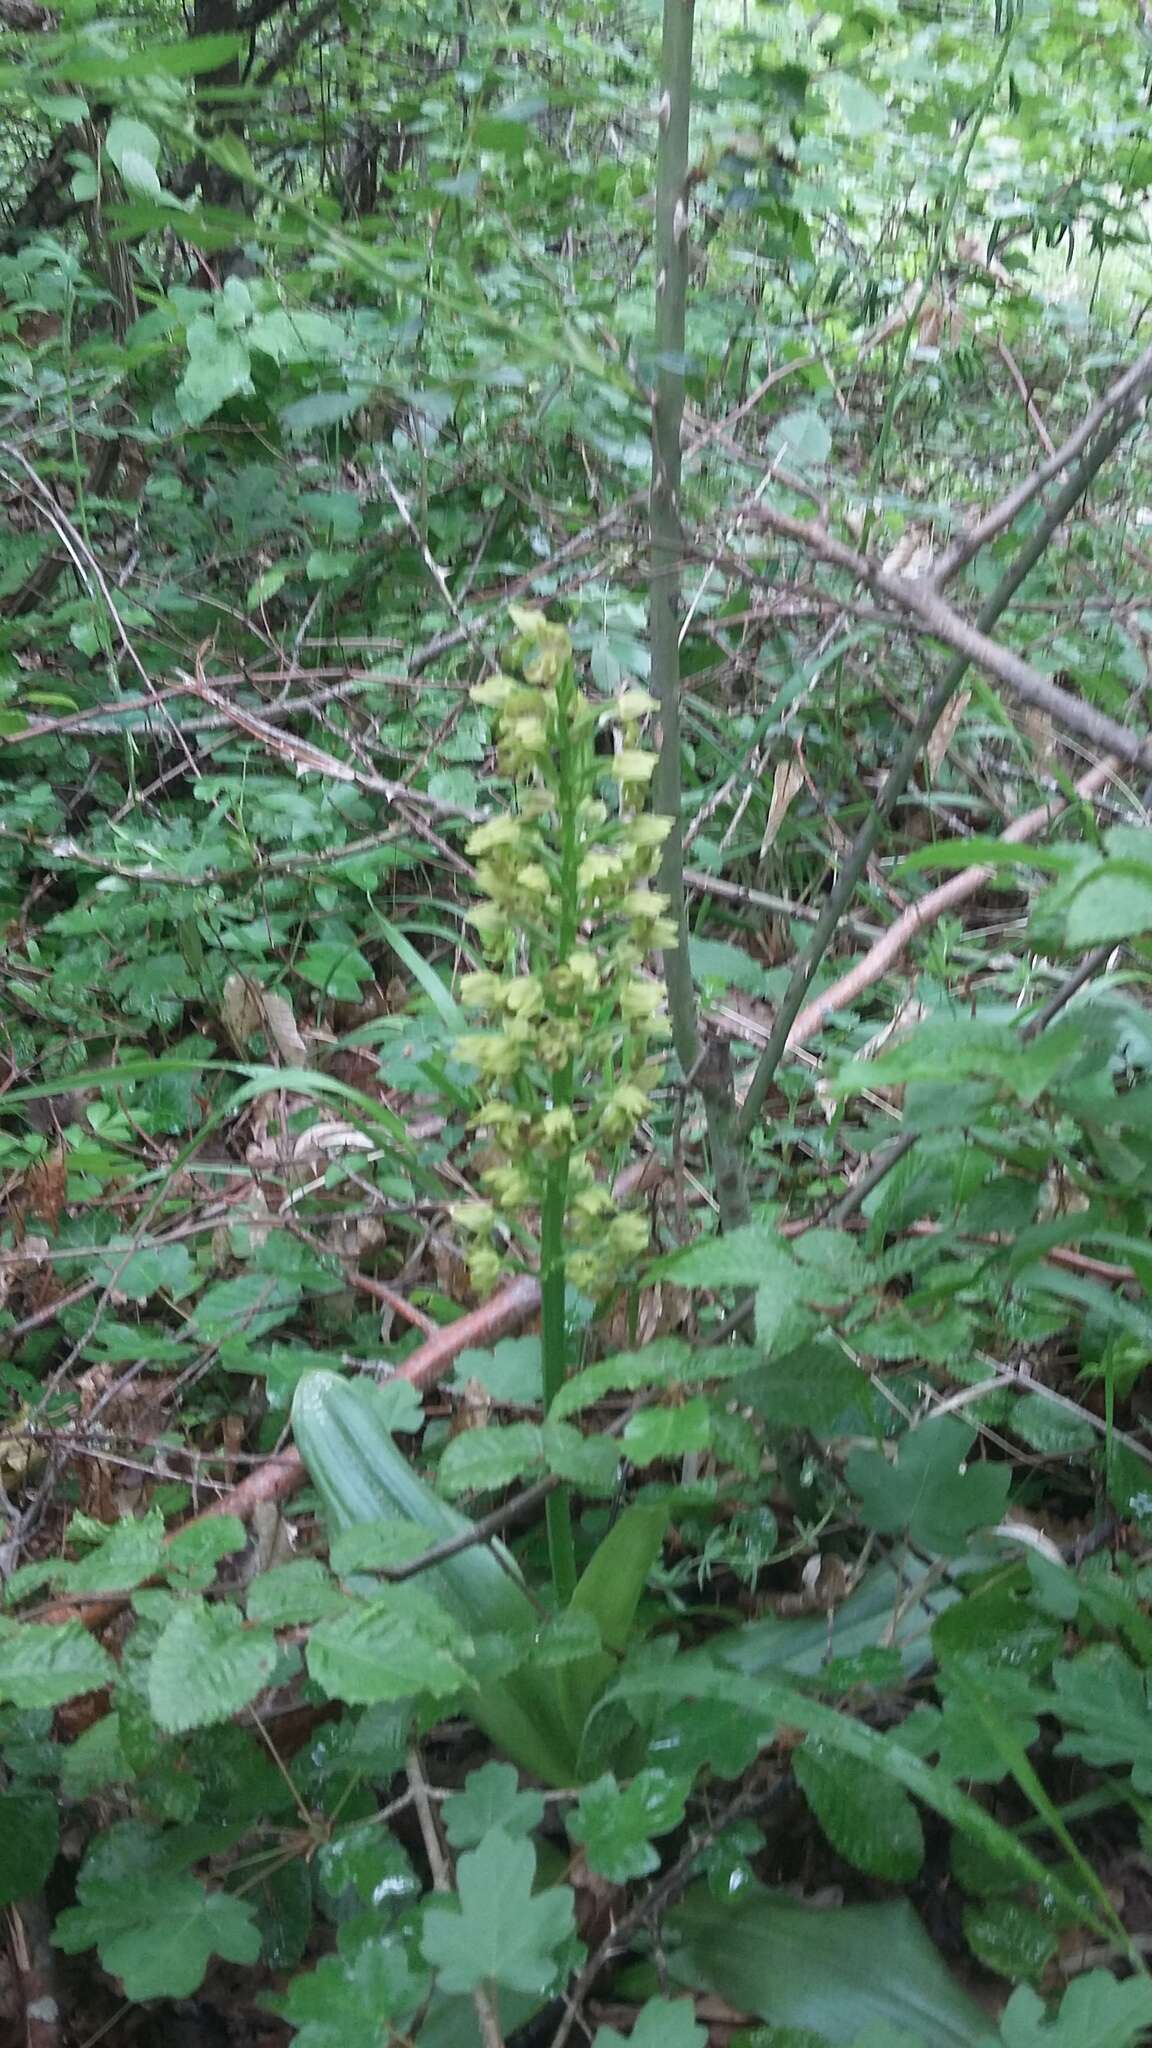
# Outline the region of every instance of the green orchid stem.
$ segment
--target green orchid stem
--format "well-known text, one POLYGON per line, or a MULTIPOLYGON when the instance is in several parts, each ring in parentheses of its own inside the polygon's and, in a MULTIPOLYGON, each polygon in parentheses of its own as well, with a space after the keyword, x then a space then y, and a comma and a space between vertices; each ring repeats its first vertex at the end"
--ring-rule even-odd
MULTIPOLYGON (((565 1380, 567 1367, 566 1287, 564 1231, 568 1186, 568 1155, 551 1165, 547 1179, 541 1218, 541 1311, 543 1385, 545 1414, 565 1380)), ((561 1486, 550 1495, 545 1506, 551 1571, 558 1605, 567 1606, 576 1587, 577 1574, 570 1501, 567 1489, 561 1486)))
MULTIPOLYGON (((541 1213, 541 1252, 542 1366, 545 1415, 566 1379, 567 1367, 566 1283, 565 1235, 570 1173, 570 1150, 566 1148, 548 1167, 541 1213)), ((578 801, 568 711, 577 685, 569 664, 558 681, 557 805, 560 841, 558 962, 566 962, 575 944, 579 919, 577 809, 578 801)), ((570 1499, 567 1488, 561 1487, 548 1497, 546 1514, 551 1570, 558 1605, 567 1606, 575 1589, 577 1577, 570 1499)), ((574 1060, 570 1056, 555 1077, 553 1099, 556 1108, 570 1108, 574 1091, 574 1060)))

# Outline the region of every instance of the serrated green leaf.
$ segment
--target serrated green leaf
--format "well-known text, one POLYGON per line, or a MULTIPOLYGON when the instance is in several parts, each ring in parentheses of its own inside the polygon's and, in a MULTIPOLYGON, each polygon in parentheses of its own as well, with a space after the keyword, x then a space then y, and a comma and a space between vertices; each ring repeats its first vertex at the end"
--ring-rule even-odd
POLYGON ((913 1543, 931 1552, 953 1554, 962 1549, 973 1532, 1001 1520, 1011 1483, 1011 1467, 987 1462, 964 1467, 975 1440, 975 1430, 947 1415, 912 1431, 901 1440, 894 1464, 877 1451, 861 1447, 850 1454, 845 1467, 846 1481, 859 1500, 862 1515, 868 1526, 883 1534, 905 1530, 913 1543))
POLYGON ((628 2035, 624 2036, 611 2026, 601 2026, 594 2037, 593 2048, 651 2048, 703 2048, 708 2037, 706 2029, 696 2021, 693 2000, 656 1998, 648 2001, 640 2011, 628 2035))
POLYGON ((452 1498, 465 1493, 496 1490, 543 1468, 544 1458, 541 1430, 537 1424, 522 1422, 502 1426, 496 1425, 461 1431, 446 1447, 439 1468, 439 1479, 444 1492, 452 1498))
POLYGON ((570 1838, 582 1844, 589 1867, 612 1883, 623 1884, 658 1869, 660 1858, 651 1841, 679 1826, 692 1782, 656 1767, 642 1771, 623 1788, 611 1772, 583 1788, 577 1808, 566 1818, 570 1838))
POLYGON ((630 1418, 620 1441, 623 1452, 631 1463, 640 1467, 705 1449, 710 1442, 711 1420, 708 1402, 701 1397, 693 1397, 678 1407, 653 1407, 645 1409, 630 1418))
POLYGON ((904 1789, 876 1775, 851 1758, 829 1750, 819 1737, 809 1737, 793 1756, 794 1773, 832 1846, 849 1862, 867 1874, 903 1883, 915 1876, 923 1862, 924 1842, 919 1816, 904 1789))
POLYGON ((407 2035, 408 2024, 427 1998, 428 1977, 415 1969, 407 1944, 387 1934, 366 1940, 322 1960, 315 1969, 295 1979, 274 2007, 295 2027, 294 2048, 388 2048, 388 2044, 407 2035))
POLYGON ((421 1950, 435 1970, 442 1991, 466 1993, 487 1982, 543 1996, 554 1979, 557 1950, 571 1938, 574 1922, 573 1892, 567 1887, 556 1886, 535 1894, 533 1888, 536 1860, 532 1845, 495 1827, 475 1850, 462 1854, 457 1865, 458 1904, 436 1904, 425 1910, 421 1950))
POLYGON ((0 1698, 22 1708, 54 1707, 89 1692, 100 1690, 116 1681, 117 1667, 109 1655, 77 1621, 58 1625, 0 1623, 0 1698))
POLYGON ((531 1834, 544 1816, 544 1801, 538 1793, 519 1789, 518 1774, 513 1766, 492 1761, 469 1773, 460 1792, 452 1794, 441 1809, 448 1840, 456 1850, 476 1846, 492 1828, 497 1827, 511 1837, 531 1834))
POLYGON ((248 1621, 263 1623, 275 1628, 314 1622, 346 1609, 346 1598, 322 1565, 315 1559, 299 1559, 273 1568, 257 1577, 250 1586, 246 1604, 248 1621))
POLYGON ((154 1510, 142 1518, 124 1520, 114 1526, 100 1545, 79 1562, 68 1566, 60 1580, 72 1593, 87 1594, 130 1590, 154 1575, 164 1556, 164 1526, 162 1514, 154 1510))
POLYGON ((307 1652, 308 1671, 329 1696, 357 1706, 399 1700, 423 1693, 437 1699, 460 1691, 467 1686, 467 1672, 452 1651, 469 1647, 458 1623, 427 1593, 415 1586, 402 1585, 319 1624, 312 1633, 307 1652))
POLYGON ((1152 2021, 1152 1980, 1137 1975, 1121 1983, 1104 1970, 1095 1970, 1076 1978, 1067 1988, 1057 2013, 1050 2020, 1043 2001, 1028 1987, 1020 1987, 1013 1993, 1002 2017, 999 2039, 1004 2048, 1132 2048, 1152 2021))
POLYGON ((188 1997, 200 1986, 213 1953, 235 1963, 252 1965, 260 1949, 250 1904, 221 1891, 208 1891, 197 1879, 171 1866, 163 1839, 135 1823, 126 1823, 97 1839, 87 1856, 77 1885, 79 1904, 65 1911, 56 1922, 52 1940, 69 1955, 96 1945, 104 1968, 122 1981, 125 1995, 133 2000, 188 1997))
POLYGON ((172 1734, 225 1721, 249 1703, 270 1681, 279 1656, 274 1635, 266 1629, 246 1628, 236 1608, 210 1605, 200 1600, 183 1602, 164 1627, 151 1658, 148 1671, 148 1698, 157 1726, 172 1734))

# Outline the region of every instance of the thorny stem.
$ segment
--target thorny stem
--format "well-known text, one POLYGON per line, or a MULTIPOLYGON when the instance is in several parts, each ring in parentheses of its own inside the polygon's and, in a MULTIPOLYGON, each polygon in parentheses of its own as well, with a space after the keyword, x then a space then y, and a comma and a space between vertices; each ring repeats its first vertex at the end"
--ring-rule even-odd
MULTIPOLYGON (((793 1023, 865 867, 937 723, 970 666, 969 657, 957 653, 938 680, 891 767, 882 788, 846 856, 810 940, 798 958, 767 1043, 761 1054, 737 1124, 741 1140, 746 1140, 756 1122, 787 1045, 793 1023)), ((1092 483, 1100 468, 1134 424, 1136 413, 1127 406, 1101 432, 980 610, 976 623, 981 633, 988 633, 1039 560, 1067 516, 1092 483)))

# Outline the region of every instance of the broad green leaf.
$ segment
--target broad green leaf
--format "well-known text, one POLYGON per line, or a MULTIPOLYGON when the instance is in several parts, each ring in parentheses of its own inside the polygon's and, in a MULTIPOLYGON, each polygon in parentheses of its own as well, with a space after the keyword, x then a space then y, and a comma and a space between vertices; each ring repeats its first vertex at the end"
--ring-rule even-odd
POLYGON ((505 1339, 490 1351, 466 1350, 456 1361, 452 1378, 460 1386, 470 1379, 478 1380, 495 1402, 513 1406, 534 1406, 540 1402, 542 1392, 541 1349, 539 1336, 505 1339))
POLYGON ((263 1623, 274 1628, 310 1623, 345 1610, 347 1603, 345 1596, 317 1559, 299 1559, 275 1567, 257 1577, 249 1588, 246 1606, 249 1621, 263 1623))
POLYGON ((314 1970, 295 1978, 275 2007, 297 2030, 293 2037, 294 2048, 386 2048, 399 2037, 406 2038, 410 2021, 427 1999, 428 1977, 416 1969, 408 1944, 388 1934, 341 1946, 340 1953, 323 1958, 314 1970))
POLYGON ((223 1722, 251 1702, 270 1681, 279 1656, 274 1635, 266 1629, 246 1628, 236 1608, 197 1601, 182 1602, 166 1625, 153 1651, 148 1670, 149 1705, 159 1727, 173 1733, 223 1722))
POLYGON ((964 1937, 981 1966, 1010 1981, 1040 1980, 1058 1947, 1060 1932, 1058 1917, 1013 1898, 997 1898, 991 1901, 967 1905, 963 1915, 964 1937))
POLYGON ((1065 918, 1065 941, 1072 948, 1142 937, 1152 931, 1152 865, 1109 859, 1080 883, 1068 903, 1065 918))
POLYGON ((735 987, 757 996, 764 992, 765 970, 752 956, 740 948, 725 941, 701 939, 694 937, 688 942, 694 979, 699 984, 713 982, 722 988, 735 987))
POLYGON ((425 1910, 421 1947, 426 1960, 434 1967, 442 1991, 463 1993, 489 1982, 543 1996, 554 1979, 557 1950, 569 1940, 575 1923, 572 1890, 558 1886, 534 1893, 535 1853, 529 1842, 493 1828, 477 1848, 460 1856, 457 1867, 458 1899, 452 1906, 436 1903, 425 1910))
POLYGON ((0 1623, 0 1700, 7 1700, 19 1708, 52 1708, 81 1695, 101 1689, 115 1682, 118 1668, 102 1646, 76 1621, 58 1625, 0 1623))
POLYGON ((142 1518, 124 1520, 113 1526, 103 1541, 79 1562, 65 1566, 59 1574, 59 1582, 75 1595, 133 1589, 156 1573, 164 1558, 164 1526, 162 1514, 154 1510, 142 1518))
POLYGON ((0 1795, 0 1907, 40 1892, 55 1862, 59 1844, 59 1810, 57 1800, 49 1792, 19 1788, 0 1795))
POLYGON ((117 116, 108 124, 104 144, 106 153, 129 188, 150 198, 162 197, 162 189, 156 170, 160 152, 160 140, 152 130, 137 120, 117 116))
POLYGON ((738 2009, 784 2026, 807 2027, 828 2043, 851 2042, 870 2024, 903 2030, 927 2048, 970 2048, 986 2031, 985 2017, 951 1975, 906 1903, 811 1910, 757 1888, 733 1901, 716 1902, 700 1888, 667 1917, 680 1945, 668 1951, 668 1969, 676 1981, 716 1991, 738 2009))
POLYGON ((392 1833, 372 1818, 348 1828, 318 1849, 315 1867, 322 1890, 335 1902, 350 1890, 361 1902, 394 1916, 408 1902, 420 1897, 421 1885, 405 1849, 392 1833))
POLYGON ((865 1873, 894 1882, 906 1882, 916 1875, 923 1861, 924 1843, 919 1817, 903 1788, 874 1774, 852 1759, 829 1749, 818 1737, 810 1737, 793 1755, 793 1771, 826 1835, 840 1855, 865 1873))
POLYGON ((1056 1753, 1083 1757, 1087 1762, 1102 1766, 1131 1764, 1135 1789, 1147 1796, 1152 1790, 1152 1677, 1139 1671, 1115 1644, 1091 1644, 1074 1658, 1058 1660, 1051 1669, 1058 1699, 1054 1707, 1065 1732, 1056 1753))
POLYGON ((914 1544, 928 1551, 949 1554, 961 1551, 974 1530, 997 1523, 1003 1513, 1012 1479, 1011 1466, 987 1462, 965 1465, 977 1432, 953 1417, 942 1417, 911 1431, 900 1441, 895 1462, 890 1462, 881 1452, 861 1447, 850 1454, 845 1466, 846 1481, 859 1500, 862 1515, 868 1526, 882 1533, 906 1531, 914 1544))
POLYGON ((178 1298, 187 1292, 192 1276, 192 1264, 188 1247, 183 1244, 134 1246, 130 1238, 110 1241, 94 1261, 91 1270, 94 1278, 131 1300, 142 1302, 160 1291, 178 1298))
POLYGON ((653 1407, 642 1410, 628 1421, 621 1439, 623 1452, 632 1464, 641 1467, 707 1448, 711 1432, 711 1420, 708 1401, 696 1396, 678 1407, 653 1407))
POLYGON ((193 319, 187 328, 188 365, 177 389, 176 400, 181 416, 188 426, 199 426, 230 399, 253 391, 249 352, 239 335, 226 331, 206 314, 193 319))
POLYGON ((125 1995, 135 2001, 188 1997, 200 1986, 213 1953, 235 1963, 252 1965, 260 1949, 250 1904, 222 1891, 209 1891, 198 1880, 172 1865, 162 1838, 136 1823, 123 1823, 97 1839, 87 1855, 77 1885, 79 1903, 59 1916, 52 1940, 69 1955, 96 1945, 105 1970, 122 1981, 125 1995))
POLYGON ((831 448, 831 434, 822 416, 813 409, 789 413, 777 422, 772 431, 785 461, 795 464, 801 469, 818 468, 826 462, 831 448))
POLYGON ((692 1781, 672 1775, 661 1769, 643 1770, 623 1788, 611 1772, 583 1788, 577 1808, 566 1817, 569 1836, 582 1845, 589 1867, 610 1882, 622 1885, 658 1869, 660 1858, 651 1842, 680 1824, 692 1781))
POLYGON ((400 1700, 422 1692, 436 1699, 461 1691, 467 1685, 467 1672, 452 1651, 470 1647, 459 1626, 433 1596, 414 1585, 401 1585, 332 1619, 320 1622, 312 1632, 306 1656, 310 1673, 328 1695, 354 1705, 400 1700))
POLYGON ((453 1794, 444 1802, 441 1811, 449 1842, 456 1849, 475 1847, 492 1828, 497 1827, 510 1836, 530 1835, 544 1816, 544 1801, 537 1792, 519 1789, 518 1774, 510 1764, 489 1762, 468 1774, 461 1791, 453 1794))
POLYGON ((692 1999, 655 1999, 649 2000, 641 2009, 628 2035, 624 2036, 613 2027, 601 2026, 593 2039, 593 2048, 636 2048, 703 2048, 708 2038, 706 2029, 696 2021, 692 1999))
MULTIPOLYGON (((1013 1992, 1003 2015, 997 2041, 1005 2048, 1132 2048, 1152 2023, 1152 1979, 1136 1975, 1121 1983, 1104 1970, 1095 1970, 1074 1979, 1065 1992, 1057 2013, 1050 2019, 1043 2001, 1026 1985, 1013 1992)), ((992 2038, 986 2036, 981 2048, 992 2048, 992 2038)))
POLYGON ((544 1460, 542 1434, 539 1425, 524 1422, 464 1430, 447 1444, 439 1468, 439 1480, 444 1492, 451 1498, 465 1493, 495 1490, 543 1468, 544 1460))
POLYGON ((836 85, 841 109, 850 135, 856 137, 867 135, 883 128, 887 120, 887 111, 883 101, 867 86, 855 77, 841 74, 836 77, 836 85))

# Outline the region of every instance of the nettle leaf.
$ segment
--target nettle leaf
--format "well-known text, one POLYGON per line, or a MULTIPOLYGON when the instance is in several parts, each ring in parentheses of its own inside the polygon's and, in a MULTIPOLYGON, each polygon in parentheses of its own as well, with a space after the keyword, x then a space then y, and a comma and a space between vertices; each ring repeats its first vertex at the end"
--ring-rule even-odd
POLYGON ((67 1565, 59 1575, 59 1582, 72 1592, 85 1594, 129 1590, 141 1584, 156 1572, 164 1557, 164 1520, 158 1509, 139 1519, 122 1521, 111 1529, 103 1542, 81 1561, 67 1565))
POLYGON ((1056 1661, 1052 1671, 1058 1702, 1057 1711, 1066 1731, 1056 1754, 1080 1756, 1087 1762, 1099 1765, 1132 1764, 1134 1788, 1144 1794, 1152 1792, 1152 1676, 1140 1672, 1116 1645, 1095 1643, 1072 1659, 1056 1661))
POLYGON ((270 1681, 279 1656, 275 1638, 270 1630, 247 1628, 236 1608, 196 1600, 182 1603, 163 1629, 151 1659, 148 1674, 148 1700, 157 1725, 170 1734, 225 1721, 253 1700, 270 1681))
POLYGON ((536 1858, 531 1844, 494 1827, 476 1849, 461 1856, 457 1866, 458 1900, 451 1905, 436 1903, 425 1910, 421 1945, 424 1956, 436 1971, 440 1988, 447 1993, 464 1993, 490 1982, 543 1997, 555 1979, 558 1950, 569 1942, 574 1930, 574 1897, 569 1887, 552 1887, 538 1894, 533 1892, 536 1858))
POLYGON ((0 1906, 40 1892, 55 1861, 59 1845, 59 1809, 57 1799, 47 1791, 21 1790, 0 1796, 0 1906))
POLYGON ((600 2027, 594 2037, 593 2048, 651 2048, 703 2048, 708 2037, 707 2029, 696 2021, 693 1999, 652 1999, 641 2009, 629 2034, 625 2036, 612 2027, 600 2027))
POLYGON ((247 1533, 242 1522, 236 1516, 222 1515, 187 1525, 173 1534, 166 1543, 165 1566, 168 1575, 177 1575, 196 1586, 209 1583, 223 1557, 244 1551, 247 1541, 247 1533))
MULTIPOLYGON (((1121 1983, 1104 1970, 1095 1970, 1075 1979, 1068 1987, 1055 2017, 1049 2018, 1042 2000, 1028 1986, 1018 1988, 1013 1994, 1001 2018, 999 2041, 1006 2048, 1132 2048, 1152 2021, 1152 1979, 1135 1976, 1121 1983)), ((990 2039, 983 2048, 991 2048, 990 2039)))
POLYGON ((687 1287, 698 1286, 717 1289, 755 1286, 762 1277, 764 1259, 779 1249, 779 1241, 769 1226, 749 1223, 714 1239, 698 1241, 658 1262, 655 1272, 687 1287))
POLYGON ((708 1401, 701 1397, 693 1397, 678 1407, 651 1407, 630 1418, 620 1441, 622 1450, 631 1463, 640 1467, 707 1448, 711 1437, 711 1416, 708 1401))
POLYGON ((512 1765, 492 1761, 469 1773, 461 1791, 453 1794, 444 1802, 441 1811, 449 1843, 456 1849, 469 1848, 478 1844, 492 1828, 500 1828, 510 1837, 530 1835, 544 1816, 545 1802, 537 1792, 519 1790, 518 1773, 512 1765))
POLYGON ((942 1417, 911 1431, 900 1442, 895 1464, 878 1451, 859 1447, 846 1460, 845 1474, 849 1487, 858 1496, 863 1520, 879 1533, 907 1532, 913 1544, 935 1553, 956 1554, 975 1530, 996 1523, 1002 1517, 1012 1478, 1010 1466, 982 1463, 965 1470, 965 1461, 975 1441, 976 1431, 952 1417, 942 1417))
POLYGON ((923 1862, 924 1842, 920 1820, 912 1801, 902 1787, 876 1773, 856 1759, 830 1750, 818 1737, 811 1737, 793 1754, 793 1771, 826 1835, 837 1851, 862 1872, 899 1883, 915 1877, 923 1862))
POLYGON ((715 983, 722 988, 734 987, 755 995, 764 994, 765 969, 745 951, 725 941, 700 939, 694 937, 689 940, 689 953, 694 979, 698 984, 715 983))
POLYGON ((315 1969, 293 1980, 285 1996, 272 2002, 276 2010, 297 2029, 292 2048, 382 2048, 407 2035, 411 2021, 428 1996, 428 1976, 415 1970, 405 1944, 389 1935, 341 1945, 341 1953, 324 1958, 315 1969))
POLYGON ((1065 942, 1070 949, 1143 936, 1152 931, 1152 865, 1108 858, 1079 885, 1067 906, 1064 923, 1065 942))
POLYGON ((550 1417, 542 1427, 542 1445, 549 1470, 589 1495, 610 1495, 615 1488, 620 1470, 620 1448, 610 1437, 599 1435, 586 1436, 575 1427, 550 1417))
POLYGON ((618 1354, 570 1377, 556 1395, 549 1410, 549 1421, 556 1421, 578 1412, 612 1392, 683 1386, 683 1382, 727 1378, 740 1375, 759 1362, 759 1354, 747 1346, 727 1347, 705 1354, 694 1353, 691 1347, 679 1339, 658 1339, 639 1353, 618 1354))
POLYGON ((469 1676, 452 1651, 471 1648, 458 1623, 432 1596, 416 1586, 399 1585, 331 1620, 322 1621, 312 1632, 307 1654, 308 1671, 329 1696, 354 1705, 368 1705, 424 1693, 438 1699, 462 1690, 469 1676))
POLYGON ((200 1986, 213 1953, 235 1963, 253 1964, 260 1949, 251 1905, 226 1893, 210 1890, 172 1863, 170 1847, 161 1836, 136 1823, 125 1823, 97 1838, 87 1856, 77 1884, 79 1904, 60 1915, 53 1933, 54 1943, 69 1955, 96 1945, 104 1968, 122 1981, 126 1996, 133 2000, 188 1997, 200 1986))
POLYGON ((0 1698, 22 1708, 49 1708, 113 1684, 119 1676, 115 1662, 77 1621, 58 1625, 0 1623, 0 1698))
POLYGON ((610 1772, 582 1790, 578 1806, 566 1819, 570 1838, 582 1844, 588 1866, 611 1882, 623 1884, 657 1869, 660 1860, 651 1840, 669 1832, 681 1822, 692 1780, 655 1767, 642 1771, 624 1788, 610 1772))
POLYGON ((344 1610, 347 1604, 345 1596, 317 1559, 299 1559, 273 1568, 257 1577, 250 1586, 246 1605, 249 1622, 263 1622, 274 1628, 310 1623, 344 1610))
POLYGON ((438 1475, 441 1489, 450 1497, 470 1492, 483 1492, 501 1488, 529 1473, 540 1472, 544 1464, 542 1433, 539 1425, 523 1422, 464 1430, 448 1444, 441 1459, 438 1475))

